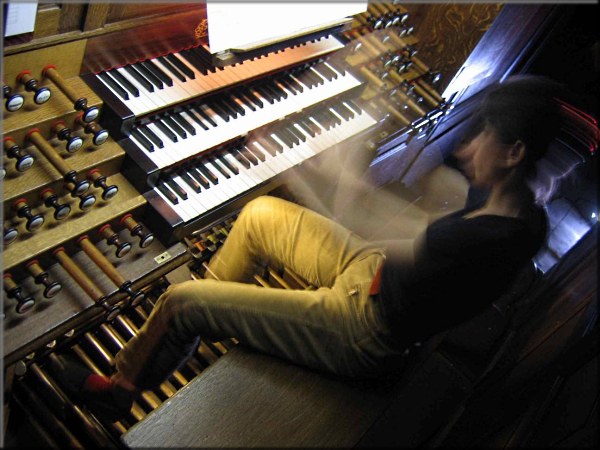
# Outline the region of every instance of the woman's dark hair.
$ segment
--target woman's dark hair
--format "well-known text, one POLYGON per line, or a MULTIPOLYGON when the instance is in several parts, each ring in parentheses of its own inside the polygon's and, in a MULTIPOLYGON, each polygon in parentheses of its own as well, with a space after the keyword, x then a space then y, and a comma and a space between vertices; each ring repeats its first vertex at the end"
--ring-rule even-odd
POLYGON ((506 144, 511 144, 519 140, 525 144, 527 151, 527 156, 528 171, 533 171, 534 163, 545 154, 551 143, 558 135, 561 125, 562 117, 559 99, 564 99, 567 95, 566 90, 563 85, 545 77, 530 75, 512 76, 503 82, 489 87, 481 104, 479 113, 482 122, 494 129, 500 141, 506 144))
POLYGON ((599 132, 596 120, 574 106, 578 103, 573 93, 562 84, 543 76, 531 75, 517 75, 490 86, 483 92, 478 111, 474 114, 461 145, 467 143, 487 126, 493 129, 501 142, 510 145, 519 140, 526 145, 525 179, 538 204, 544 205, 553 199, 562 181, 573 172, 574 168, 583 161, 581 154, 588 152, 592 154, 597 150, 599 132))

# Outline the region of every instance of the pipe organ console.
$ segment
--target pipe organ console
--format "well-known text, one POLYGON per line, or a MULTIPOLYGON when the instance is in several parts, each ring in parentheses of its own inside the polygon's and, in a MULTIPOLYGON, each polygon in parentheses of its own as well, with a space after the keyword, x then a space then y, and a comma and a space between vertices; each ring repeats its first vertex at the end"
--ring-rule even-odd
POLYGON ((114 354, 133 336, 147 317, 156 299, 169 283, 169 276, 187 264, 193 274, 202 273, 203 264, 225 239, 239 209, 251 198, 274 190, 283 183, 284 175, 347 140, 375 142, 400 129, 418 135, 439 119, 449 106, 435 88, 440 76, 416 56, 418 44, 406 10, 401 5, 373 3, 343 31, 266 51, 262 55, 221 67, 214 64, 204 42, 150 54, 136 54, 126 63, 82 73, 83 61, 94 37, 64 40, 4 56, 3 183, 4 355, 6 414, 21 414, 46 445, 111 445, 236 343, 203 343, 191 361, 156 390, 143 392, 128 416, 112 423, 69 397, 47 369, 58 351, 72 353, 97 373, 110 374, 114 354))

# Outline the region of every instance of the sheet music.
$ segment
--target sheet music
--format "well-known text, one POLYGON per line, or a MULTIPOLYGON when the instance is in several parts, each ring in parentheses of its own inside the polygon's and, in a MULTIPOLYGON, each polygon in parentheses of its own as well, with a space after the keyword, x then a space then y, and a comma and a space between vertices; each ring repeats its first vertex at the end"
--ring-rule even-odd
POLYGON ((34 1, 32 2, 10 2, 6 5, 7 9, 5 18, 4 37, 13 36, 34 31, 38 1, 34 1))
POLYGON ((231 49, 243 49, 266 43, 288 36, 310 31, 329 24, 333 25, 347 17, 363 12, 367 10, 367 1, 355 2, 292 2, 288 3, 222 2, 218 0, 207 0, 207 10, 209 41, 210 50, 212 54, 231 49))

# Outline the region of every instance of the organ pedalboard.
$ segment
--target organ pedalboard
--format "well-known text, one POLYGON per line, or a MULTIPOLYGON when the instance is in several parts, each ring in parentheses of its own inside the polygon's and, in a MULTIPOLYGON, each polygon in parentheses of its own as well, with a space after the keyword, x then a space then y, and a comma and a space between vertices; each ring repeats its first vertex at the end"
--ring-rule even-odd
POLYGON ((4 270, 4 362, 9 380, 17 380, 4 388, 14 402, 44 429, 53 445, 110 445, 236 343, 203 343, 194 358, 155 391, 144 391, 126 418, 111 423, 68 398, 46 369, 59 351, 72 353, 95 372, 110 375, 114 355, 145 321, 157 297, 168 286, 170 274, 188 264, 192 274, 202 276, 204 263, 226 238, 240 208, 251 199, 280 187, 289 173, 350 140, 375 142, 401 129, 409 136, 426 132, 448 106, 434 88, 439 77, 417 58, 416 44, 405 8, 376 3, 355 18, 350 29, 272 51, 222 67, 215 66, 204 44, 152 56, 136 55, 131 63, 80 75, 79 71, 86 52, 86 40, 75 40, 4 57, 3 183, 4 187, 4 270))

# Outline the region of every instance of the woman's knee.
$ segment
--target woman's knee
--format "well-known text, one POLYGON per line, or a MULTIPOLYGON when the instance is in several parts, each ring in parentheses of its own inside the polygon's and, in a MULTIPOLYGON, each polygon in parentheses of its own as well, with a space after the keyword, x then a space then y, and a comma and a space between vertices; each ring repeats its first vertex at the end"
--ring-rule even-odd
POLYGON ((170 285, 167 289, 161 296, 157 302, 155 309, 170 322, 176 317, 181 314, 185 314, 186 310, 191 306, 194 301, 199 295, 199 290, 202 289, 202 281, 196 280, 191 280, 170 285))
POLYGON ((270 214, 274 211, 280 210, 282 206, 287 203, 285 200, 271 196, 265 196, 260 196, 252 200, 245 205, 242 211, 242 213, 246 215, 255 217, 256 215, 260 216, 264 214, 270 214))

